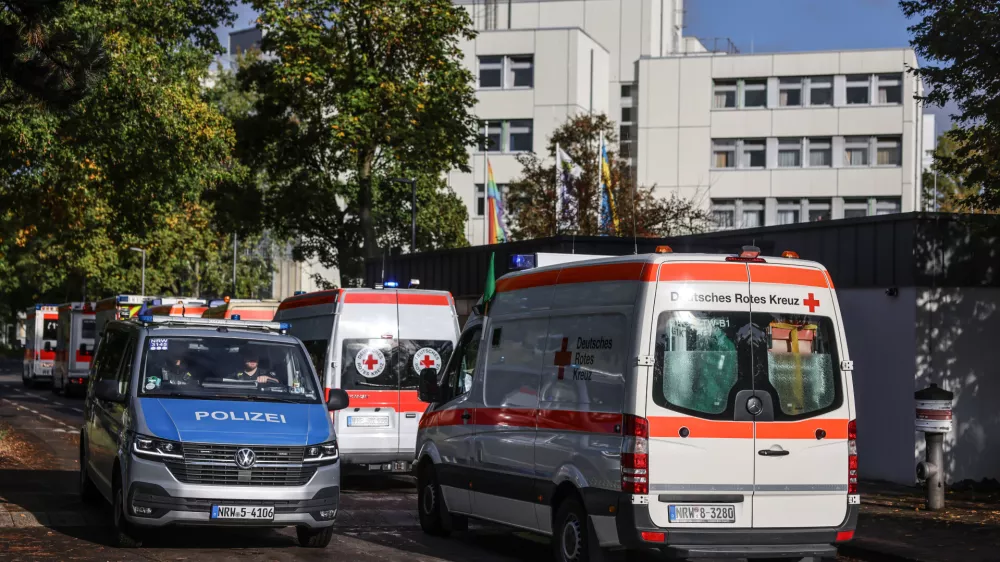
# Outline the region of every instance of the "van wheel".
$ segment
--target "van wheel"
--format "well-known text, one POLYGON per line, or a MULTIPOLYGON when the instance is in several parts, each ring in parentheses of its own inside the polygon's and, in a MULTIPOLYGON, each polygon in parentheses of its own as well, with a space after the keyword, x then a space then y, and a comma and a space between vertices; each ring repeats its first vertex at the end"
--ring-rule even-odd
POLYGON ((79 487, 79 491, 82 501, 86 504, 92 505, 97 504, 101 496, 95 485, 89 476, 88 472, 85 440, 81 438, 80 452, 79 487))
POLYGON ((568 497, 561 502, 557 511, 552 542, 555 560, 559 562, 599 562, 603 559, 602 553, 590 528, 589 521, 584 508, 576 497, 568 497))
POLYGON ((125 515, 126 504, 125 501, 125 492, 117 477, 114 484, 113 524, 114 540, 117 547, 122 548, 138 548, 142 546, 142 540, 136 529, 126 520, 125 515))
POLYGON ((334 534, 334 525, 320 529, 312 529, 300 526, 296 528, 297 538, 300 546, 308 548, 325 548, 331 541, 334 534))
POLYGON ((467 531, 468 521, 465 516, 453 515, 449 513, 443 499, 440 486, 438 483, 434 466, 429 463, 420 469, 417 479, 419 520, 422 529, 426 534, 444 537, 449 536, 452 531, 467 531))

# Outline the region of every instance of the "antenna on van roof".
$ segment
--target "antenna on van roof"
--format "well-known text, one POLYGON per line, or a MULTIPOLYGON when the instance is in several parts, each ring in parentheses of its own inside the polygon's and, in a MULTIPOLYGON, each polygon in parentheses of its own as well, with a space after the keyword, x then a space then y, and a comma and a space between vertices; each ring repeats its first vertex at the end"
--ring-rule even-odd
POLYGON ((381 273, 381 278, 380 280, 382 285, 384 286, 385 278, 385 272, 384 274, 385 266, 385 250, 383 250, 382 262, 381 273))

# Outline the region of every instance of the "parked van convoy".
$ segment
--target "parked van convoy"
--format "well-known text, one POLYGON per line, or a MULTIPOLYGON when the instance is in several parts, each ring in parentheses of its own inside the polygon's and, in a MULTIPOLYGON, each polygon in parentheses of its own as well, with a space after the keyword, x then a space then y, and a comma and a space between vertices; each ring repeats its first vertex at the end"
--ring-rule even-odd
POLYGON ((341 390, 331 390, 327 400, 300 341, 284 333, 287 327, 278 323, 143 316, 134 321, 110 321, 94 361, 80 438, 80 486, 84 500, 105 499, 113 505, 113 523, 118 546, 137 547, 150 529, 186 525, 295 527, 302 546, 325 547, 330 541, 339 504, 340 470, 338 440, 327 412, 348 406, 348 396, 341 390), (239 377, 247 357, 255 358, 259 371, 270 373, 267 382, 239 377))
POLYGON ((26 387, 30 387, 38 383, 51 381, 56 354, 56 350, 58 330, 58 308, 53 305, 36 304, 33 308, 29 308, 26 312, 26 343, 25 347, 22 374, 22 382, 26 387))
POLYGON ((276 300, 234 299, 227 297, 220 303, 213 303, 201 316, 205 318, 227 319, 235 317, 242 320, 252 320, 271 321, 280 303, 276 300))
POLYGON ((346 470, 373 472, 407 472, 412 468, 418 425, 426 405, 417 398, 418 373, 424 368, 439 370, 450 356, 459 332, 453 298, 448 292, 386 288, 382 289, 342 289, 302 294, 283 300, 273 320, 290 323, 289 333, 302 340, 327 389, 344 389, 351 398, 351 409, 334 416, 346 470))
POLYGON ((824 267, 786 252, 783 258, 762 257, 750 246, 737 256, 674 254, 663 246, 654 254, 569 263, 508 274, 496 282, 496 295, 485 313, 466 327, 443 373, 421 372, 420 398, 431 403, 421 422, 417 443, 418 505, 422 528, 437 535, 465 527, 468 516, 551 535, 556 560, 598 559, 602 547, 656 548, 672 557, 835 557, 835 543, 852 539, 858 514, 856 432, 851 363, 835 291, 824 267))
POLYGON ((73 302, 60 305, 58 309, 57 345, 52 384, 53 392, 70 394, 84 391, 89 378, 90 362, 95 350, 96 330, 95 308, 94 303, 73 302))

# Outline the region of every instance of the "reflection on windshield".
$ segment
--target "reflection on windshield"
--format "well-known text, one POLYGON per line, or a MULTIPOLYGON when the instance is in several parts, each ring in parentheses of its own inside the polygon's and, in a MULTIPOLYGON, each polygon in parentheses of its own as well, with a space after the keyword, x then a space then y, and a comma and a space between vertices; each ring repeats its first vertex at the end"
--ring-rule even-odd
POLYGON ((294 345, 241 338, 151 337, 146 340, 143 363, 140 396, 151 396, 208 399, 269 400, 317 403, 320 396, 313 373, 300 348, 294 345))

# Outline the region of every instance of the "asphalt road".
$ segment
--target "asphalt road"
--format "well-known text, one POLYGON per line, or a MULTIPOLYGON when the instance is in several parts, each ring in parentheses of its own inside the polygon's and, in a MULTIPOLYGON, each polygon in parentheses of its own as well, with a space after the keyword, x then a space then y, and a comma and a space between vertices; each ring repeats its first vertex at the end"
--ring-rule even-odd
MULTIPOLYGON (((123 550, 112 547, 109 529, 110 509, 85 506, 77 499, 78 442, 82 413, 82 399, 55 395, 47 388, 24 389, 19 374, 0 374, 0 421, 9 424, 38 451, 37 468, 32 470, 0 469, 0 560, 200 560, 253 562, 294 560, 421 561, 549 561, 551 551, 547 539, 488 525, 471 525, 470 531, 445 540, 427 536, 420 531, 416 516, 416 493, 411 479, 376 477, 345 480, 335 537, 326 550, 299 548, 293 530, 179 529, 164 531, 139 550, 123 550)), ((642 555, 628 560, 654 560, 658 558, 642 555)), ((612 561, 625 560, 624 554, 610 556, 612 561)))

